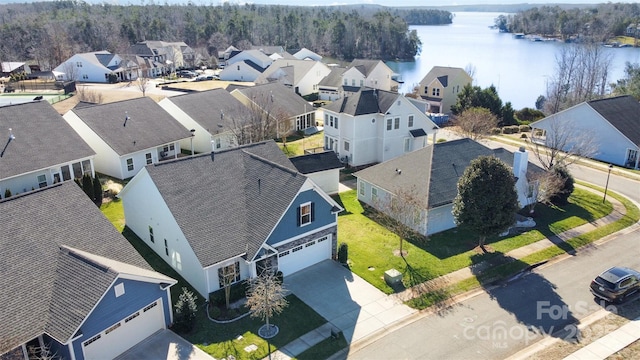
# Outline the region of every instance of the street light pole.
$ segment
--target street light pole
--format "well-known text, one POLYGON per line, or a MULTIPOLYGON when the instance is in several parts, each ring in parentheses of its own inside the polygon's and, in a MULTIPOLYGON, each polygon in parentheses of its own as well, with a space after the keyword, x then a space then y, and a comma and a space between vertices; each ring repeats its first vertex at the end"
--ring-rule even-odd
POLYGON ((608 173, 606 182, 605 187, 603 198, 603 203, 605 203, 606 199, 607 192, 609 180, 612 168, 613 168, 613 165, 611 163, 608 167, 608 173))

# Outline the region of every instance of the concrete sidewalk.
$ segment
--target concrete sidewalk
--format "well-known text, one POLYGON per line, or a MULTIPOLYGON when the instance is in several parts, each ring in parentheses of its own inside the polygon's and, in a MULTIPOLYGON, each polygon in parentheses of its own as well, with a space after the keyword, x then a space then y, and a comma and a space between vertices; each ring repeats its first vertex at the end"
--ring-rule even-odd
POLYGON ((566 360, 583 360, 604 359, 623 349, 640 338, 640 318, 635 319, 619 328, 564 358, 566 360))

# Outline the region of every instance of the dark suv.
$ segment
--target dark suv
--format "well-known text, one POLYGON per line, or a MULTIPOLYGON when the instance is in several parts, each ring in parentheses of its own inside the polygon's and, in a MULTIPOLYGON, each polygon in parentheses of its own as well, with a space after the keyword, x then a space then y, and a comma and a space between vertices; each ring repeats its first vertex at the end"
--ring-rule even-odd
POLYGON ((590 289, 593 295, 608 302, 620 303, 632 295, 640 290, 640 273, 632 269, 624 267, 612 267, 599 275, 591 282, 590 289))

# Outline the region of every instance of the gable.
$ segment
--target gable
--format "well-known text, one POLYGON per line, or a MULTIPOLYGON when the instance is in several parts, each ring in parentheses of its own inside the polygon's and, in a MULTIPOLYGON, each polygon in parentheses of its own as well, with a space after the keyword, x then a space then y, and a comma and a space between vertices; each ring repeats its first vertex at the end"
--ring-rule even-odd
POLYGON ((630 95, 589 101, 588 105, 593 109, 620 132, 636 145, 640 147, 640 103, 630 95))

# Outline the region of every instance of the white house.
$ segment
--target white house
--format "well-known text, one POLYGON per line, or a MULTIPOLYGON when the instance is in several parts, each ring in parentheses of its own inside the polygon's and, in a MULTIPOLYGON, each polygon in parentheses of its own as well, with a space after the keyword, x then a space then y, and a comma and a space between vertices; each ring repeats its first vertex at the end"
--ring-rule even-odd
POLYGON ((342 85, 349 91, 354 92, 361 88, 365 87, 389 91, 397 91, 398 84, 392 78, 393 74, 393 70, 386 65, 382 60, 374 60, 354 59, 349 65, 342 75, 342 85))
POLYGON ((428 112, 433 113, 437 113, 450 114, 452 105, 456 104, 459 92, 467 85, 471 85, 473 80, 465 70, 461 68, 452 67, 434 66, 419 83, 419 95, 429 103, 429 107, 428 112))
POLYGON ((405 224, 422 234, 429 235, 456 227, 452 212, 453 201, 457 193, 457 183, 472 160, 480 156, 495 156, 512 167, 516 180, 516 189, 520 206, 523 207, 535 200, 530 197, 531 193, 527 175, 529 171, 541 170, 533 165, 529 165, 527 151, 522 148, 514 154, 502 148, 490 149, 470 139, 465 138, 431 145, 362 170, 354 174, 358 179, 357 191, 359 200, 375 208, 386 211, 388 203, 399 194, 412 197, 421 205, 415 211, 421 216, 413 216, 410 224, 405 224))
POLYGON ((323 152, 306 154, 289 158, 298 171, 311 179, 325 192, 330 195, 335 194, 339 192, 339 182, 340 170, 344 168, 344 164, 339 160, 335 152, 331 151, 325 151, 323 152))
POLYGON ((136 70, 127 65, 120 56, 106 51, 93 52, 76 54, 59 65, 53 71, 56 75, 56 80, 70 80, 82 82, 109 83, 109 75, 115 75, 118 81, 122 81, 132 79, 136 77, 136 70))
POLYGON ((224 89, 215 89, 207 91, 197 92, 165 98, 158 103, 166 111, 186 128, 190 130, 192 136, 188 139, 182 140, 180 145, 182 149, 192 149, 197 153, 225 150, 238 145, 237 131, 246 124, 250 116, 249 109, 224 89))
POLYGON ((278 59, 271 64, 266 70, 255 79, 255 84, 262 84, 270 82, 279 82, 292 89, 299 95, 304 96, 309 95, 314 93, 318 93, 318 83, 331 72, 330 68, 324 64, 318 61, 308 60, 304 60, 278 59))
POLYGON ((79 178, 86 174, 95 177, 94 164, 95 151, 73 130, 47 101, 36 101, 34 102, 4 106, 0 107, 0 192, 0 198, 4 198, 7 193, 14 195, 45 187, 52 184, 79 178))
POLYGON ((122 200, 127 224, 143 241, 201 294, 206 297, 225 285, 224 274, 233 274, 233 283, 256 276, 266 269, 278 269, 286 276, 321 261, 334 258, 337 250, 337 213, 343 209, 311 180, 299 173, 273 140, 239 147, 223 151, 183 158, 146 167, 133 178, 118 195, 122 200))
POLYGON ((303 48, 292 55, 294 57, 301 60, 307 60, 320 61, 322 60, 322 56, 306 48, 303 48))
POLYGON ((531 124, 532 130, 532 140, 548 147, 561 147, 561 150, 572 152, 577 147, 588 147, 593 149, 592 158, 608 163, 638 169, 640 165, 640 103, 631 96, 627 95, 584 102, 535 122, 531 124))
POLYGON ((336 101, 324 108, 324 147, 337 153, 342 161, 352 166, 358 166, 385 161, 426 146, 428 142, 428 136, 434 134, 438 127, 431 121, 427 115, 416 107, 411 100, 398 93, 368 88, 364 88, 357 92, 346 96, 336 101))
POLYGON ((68 111, 63 117, 67 122, 84 140, 96 152, 95 163, 96 171, 120 179, 130 178, 147 165, 178 157, 181 151, 180 142, 191 137, 190 132, 154 101, 146 96, 134 99, 104 104, 84 104, 68 111))
POLYGON ((259 50, 245 50, 234 55, 228 59, 225 63, 224 69, 219 73, 220 80, 231 81, 237 81, 252 82, 274 61, 259 50))

